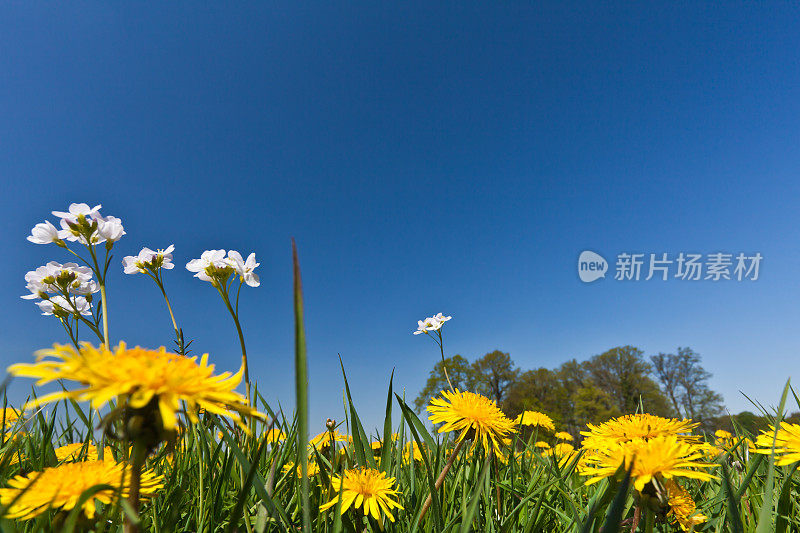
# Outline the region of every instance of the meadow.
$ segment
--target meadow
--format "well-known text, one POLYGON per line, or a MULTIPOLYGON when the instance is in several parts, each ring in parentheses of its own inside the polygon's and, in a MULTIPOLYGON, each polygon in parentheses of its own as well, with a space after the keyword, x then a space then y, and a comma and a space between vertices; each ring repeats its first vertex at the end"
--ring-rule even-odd
MULTIPOLYGON (((255 254, 209 249, 185 268, 218 293, 237 333, 243 359, 237 373, 217 371, 213 357, 185 340, 165 290, 164 274, 173 269, 172 246, 123 258, 123 273, 149 276, 161 292, 175 332, 175 347, 141 347, 109 341, 106 284, 114 244, 126 234, 121 219, 100 214, 101 205, 72 204, 67 212, 53 212, 59 224, 36 224, 27 240, 47 246, 73 262, 51 262, 27 274, 27 299, 33 300, 48 320, 60 321, 65 338, 8 368, 15 379, 34 378, 37 386, 56 383, 62 390, 32 397, 19 406, 4 401, 0 455, 0 522, 3 531, 134 531, 347 532, 561 532, 679 531, 800 532, 797 467, 800 462, 800 425, 783 422, 784 412, 800 401, 788 382, 775 409, 762 410, 771 421, 769 429, 755 435, 734 424, 734 431, 702 432, 695 421, 650 415, 645 404, 637 411, 568 434, 545 413, 527 410, 512 420, 490 398, 446 386, 419 413, 394 391, 393 376, 386 376, 385 414, 381 432, 367 433, 351 398, 346 369, 342 364, 345 407, 340 420, 328 420, 323 428, 309 423, 302 284, 297 250, 293 246, 295 341, 296 412, 275 411, 259 393, 257 376, 250 376, 238 304, 241 291, 259 286, 255 254)), ((443 333, 451 317, 440 314, 420 320, 414 334, 433 338, 440 349, 431 355, 444 361, 443 333)))

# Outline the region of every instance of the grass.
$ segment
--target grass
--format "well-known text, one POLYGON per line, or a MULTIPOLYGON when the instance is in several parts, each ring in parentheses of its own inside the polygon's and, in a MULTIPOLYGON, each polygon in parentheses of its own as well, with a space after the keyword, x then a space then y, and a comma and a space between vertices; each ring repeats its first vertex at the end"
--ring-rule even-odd
MULTIPOLYGON (((539 429, 531 439, 517 434, 507 447, 508 462, 504 463, 468 443, 458 450, 454 434, 433 432, 393 389, 393 376, 388 376, 385 415, 381 430, 370 434, 363 426, 352 398, 344 364, 342 374, 346 403, 339 430, 348 434, 351 441, 308 450, 309 435, 333 430, 328 427, 308 427, 305 334, 299 264, 295 248, 293 255, 294 265, 297 412, 289 415, 268 405, 253 382, 251 402, 270 418, 249 420, 250 435, 211 413, 202 413, 199 423, 186 425, 172 446, 162 445, 147 460, 146 466, 163 477, 163 488, 156 497, 142 502, 138 518, 124 499, 98 507, 98 514, 90 520, 80 512, 47 511, 28 521, 5 519, 8 506, 0 509, 0 528, 6 532, 63 531, 122 532, 125 521, 139 524, 141 531, 164 532, 202 531, 360 533, 365 531, 466 533, 591 532, 612 533, 622 531, 681 531, 666 515, 669 510, 654 497, 632 489, 631 472, 620 466, 617 474, 588 487, 579 471, 582 451, 562 461, 532 445, 537 439, 556 444, 552 434, 539 429), (355 466, 374 467, 395 479, 402 510, 394 510, 395 521, 373 518, 353 509, 342 513, 332 478, 355 466), (286 436, 278 441, 268 441, 264 434, 278 427, 286 436), (448 461, 451 466, 438 490, 436 481, 448 461), (321 513, 320 505, 337 498, 338 504, 321 513), (405 452, 415 445, 422 453, 415 459, 405 452)), ((681 482, 708 520, 694 531, 735 532, 800 531, 797 464, 778 466, 773 455, 749 454, 745 442, 756 437, 737 427, 735 442, 716 458, 715 480, 681 482)), ((100 414, 68 399, 27 414, 19 422, 3 427, 0 451, 0 486, 19 473, 37 472, 57 464, 56 447, 74 443, 109 447, 116 460, 127 460, 127 445, 97 434, 100 414)), ((788 382, 776 412, 766 413, 778 426, 790 391, 797 399, 788 382)), ((82 495, 83 501, 110 487, 98 485, 82 495)))

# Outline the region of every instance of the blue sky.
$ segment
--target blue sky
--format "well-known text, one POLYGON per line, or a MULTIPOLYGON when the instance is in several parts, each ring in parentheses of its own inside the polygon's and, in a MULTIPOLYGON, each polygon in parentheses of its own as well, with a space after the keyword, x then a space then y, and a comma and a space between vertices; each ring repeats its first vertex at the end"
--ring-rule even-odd
MULTIPOLYGON (((687 345, 699 352, 732 411, 751 408, 740 391, 771 405, 798 366, 798 236, 800 188, 800 12, 793 4, 597 3, 241 3, 233 5, 14 2, 0 7, 0 144, 2 273, 0 291, 6 309, 0 343, 2 364, 29 360, 34 350, 64 339, 59 325, 20 297, 26 272, 50 260, 68 261, 62 250, 25 242, 31 226, 73 202, 103 203, 103 213, 122 217, 128 234, 117 244, 109 287, 111 338, 152 347, 171 342, 171 324, 157 290, 146 277, 122 275, 121 256, 174 243, 177 268, 165 276, 178 319, 197 351, 210 352, 220 369, 238 368, 237 334, 215 291, 181 267, 207 248, 229 248, 258 253, 262 286, 243 291, 241 307, 253 374, 268 399, 291 409, 294 395, 290 236, 298 241, 305 288, 313 432, 329 417, 341 418, 341 381, 337 353, 344 359, 358 407, 372 425, 381 417, 389 374, 395 369, 395 388, 415 397, 439 355, 433 342, 412 335, 417 319, 442 311, 455 317, 446 327, 446 350, 472 359, 497 348, 509 352, 521 368, 554 367, 570 358, 584 359, 617 345, 632 344, 651 354, 687 345), (587 248, 612 260, 619 252, 760 252, 764 257, 758 282, 580 282, 575 260, 587 248)), ((14 399, 24 396, 31 381, 18 379, 10 388, 14 399)))

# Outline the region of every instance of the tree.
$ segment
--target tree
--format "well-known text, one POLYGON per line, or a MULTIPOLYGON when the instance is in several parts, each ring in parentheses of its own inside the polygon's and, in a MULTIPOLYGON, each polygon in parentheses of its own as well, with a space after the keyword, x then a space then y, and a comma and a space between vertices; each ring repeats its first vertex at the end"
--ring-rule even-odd
MULTIPOLYGON (((475 376, 474 371, 468 360, 460 355, 456 355, 444 359, 444 365, 446 365, 447 371, 454 388, 461 390, 470 390, 474 388, 475 384, 475 376)), ((417 412, 421 412, 423 408, 427 405, 430 399, 441 391, 449 389, 450 387, 445 376, 443 363, 441 360, 436 363, 431 371, 425 386, 414 401, 414 405, 417 412)))
POLYGON ((672 354, 660 353, 651 357, 655 373, 662 386, 664 392, 670 400, 676 415, 680 417, 681 413, 680 405, 678 399, 680 393, 679 389, 678 376, 679 372, 676 355, 672 354))
POLYGON ((627 414, 636 412, 641 404, 648 413, 659 415, 670 415, 670 409, 666 398, 656 383, 650 376, 652 370, 650 365, 643 357, 643 352, 632 346, 615 347, 584 362, 584 367, 594 384, 609 395, 612 400, 613 407, 621 414, 627 414))
POLYGON ((497 350, 488 353, 479 359, 473 362, 472 366, 479 392, 495 400, 499 406, 500 405, 508 388, 515 382, 519 374, 519 370, 515 369, 509 354, 497 350))
POLYGON ((665 392, 670 398, 677 415, 686 417, 702 423, 710 420, 721 415, 723 411, 722 403, 723 397, 709 387, 708 381, 712 375, 700 365, 701 357, 690 348, 683 348, 679 347, 676 354, 660 354, 651 357, 657 376, 660 381, 665 392))
POLYGON ((543 412, 556 419, 554 400, 561 395, 561 384, 558 379, 555 372, 545 368, 525 371, 508 387, 502 406, 503 410, 508 416, 513 418, 525 410, 535 410, 543 412))
POLYGON ((597 424, 608 420, 621 414, 614 405, 613 399, 609 394, 593 384, 577 389, 574 402, 576 419, 580 420, 580 426, 584 428, 587 423, 597 424))

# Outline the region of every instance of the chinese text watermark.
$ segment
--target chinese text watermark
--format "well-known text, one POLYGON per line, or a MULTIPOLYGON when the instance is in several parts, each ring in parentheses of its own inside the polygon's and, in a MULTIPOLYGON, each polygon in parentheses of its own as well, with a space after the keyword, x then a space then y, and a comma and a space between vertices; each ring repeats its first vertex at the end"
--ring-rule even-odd
MULTIPOLYGON (((619 281, 660 280, 676 279, 686 281, 698 281, 705 280, 717 282, 725 280, 742 281, 757 281, 763 257, 760 253, 747 254, 742 252, 736 254, 719 252, 705 254, 684 252, 674 253, 630 253, 624 252, 617 255, 614 265, 614 279, 619 281)), ((595 252, 583 250, 578 259, 578 272, 580 280, 588 283, 604 277, 609 267, 605 258, 595 252)))

